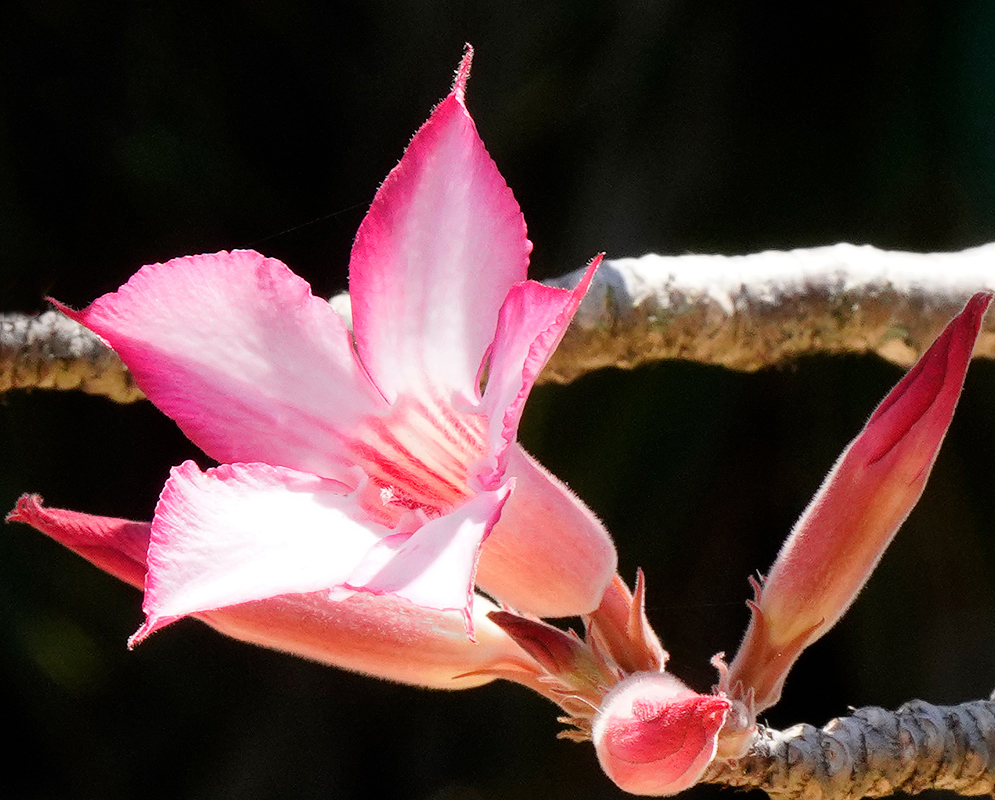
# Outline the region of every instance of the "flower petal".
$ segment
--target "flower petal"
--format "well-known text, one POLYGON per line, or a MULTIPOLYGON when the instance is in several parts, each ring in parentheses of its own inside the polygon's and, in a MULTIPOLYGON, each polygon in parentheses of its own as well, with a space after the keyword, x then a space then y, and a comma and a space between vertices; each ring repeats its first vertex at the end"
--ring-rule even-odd
POLYGON ((525 279, 531 247, 520 208, 482 143, 464 103, 463 93, 470 60, 463 61, 454 91, 440 103, 409 144, 405 154, 380 187, 356 237, 350 261, 350 288, 357 350, 381 392, 392 402, 400 393, 422 394, 432 390, 450 402, 455 393, 468 401, 477 401, 479 366, 495 332, 500 306, 511 287, 525 279))
POLYGON ((506 463, 506 449, 515 440, 525 402, 540 372, 561 340, 603 257, 599 255, 592 260, 577 286, 571 291, 550 287, 531 281, 520 283, 513 287, 501 307, 496 333, 490 353, 487 380, 482 406, 490 421, 488 457, 476 466, 477 476, 483 486, 490 488, 502 481, 506 463))
POLYGON ((139 589, 143 588, 146 572, 146 557, 151 528, 150 523, 91 515, 67 510, 44 507, 39 495, 22 495, 15 508, 5 520, 29 524, 113 576, 139 589))
POLYGON ((119 290, 98 299, 82 312, 62 310, 106 339, 132 371, 140 388, 207 454, 222 462, 264 462, 331 477, 341 476, 341 433, 350 431, 360 417, 385 405, 354 357, 349 332, 327 302, 313 296, 307 283, 278 261, 248 250, 189 257, 144 267, 119 290))
POLYGON ((412 533, 395 534, 383 539, 372 549, 344 583, 348 588, 382 594, 393 594, 427 608, 460 610, 464 615, 468 633, 473 637, 472 614, 474 572, 481 545, 500 515, 511 490, 508 484, 496 490, 479 494, 444 516, 427 521, 412 533))
MULTIPOLYGON (((298 655, 318 662, 407 684, 443 689, 462 689, 478 686, 499 677, 532 685, 541 668, 487 614, 497 610, 485 597, 477 596, 472 607, 476 642, 467 639, 464 619, 459 612, 419 608, 403 598, 356 593, 341 602, 329 599, 327 590, 300 594, 287 594, 197 613, 193 616, 223 633, 246 642, 298 655)), ((23 496, 7 520, 28 523, 106 571, 140 589, 145 575, 145 559, 151 524, 44 507, 37 496, 23 496)))
POLYGON ((203 473, 190 461, 173 469, 160 498, 152 525, 144 608, 148 619, 132 640, 138 642, 153 631, 185 615, 293 592, 308 592, 340 586, 372 546, 391 531, 366 520, 345 485, 288 469, 258 464, 225 465, 203 473))

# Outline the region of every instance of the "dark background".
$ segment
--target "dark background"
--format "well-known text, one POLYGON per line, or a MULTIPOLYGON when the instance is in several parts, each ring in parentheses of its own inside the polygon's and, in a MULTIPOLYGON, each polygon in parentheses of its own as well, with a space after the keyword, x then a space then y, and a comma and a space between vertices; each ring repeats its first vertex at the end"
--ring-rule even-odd
MULTIPOLYGON (((849 241, 910 250, 958 249, 995 239, 995 5, 979 1, 790 3, 728 2, 356 2, 78 3, 42 0, 7 4, 0 29, 0 310, 42 310, 47 293, 78 307, 125 281, 140 265, 180 255, 251 246, 284 260, 326 295, 343 289, 351 240, 375 189, 448 86, 466 40, 478 50, 467 100, 488 146, 522 205, 535 245, 533 276, 574 270, 601 249, 618 258, 650 252, 742 252, 849 241)), ((389 685, 231 642, 194 621, 180 622, 129 653, 124 642, 141 622, 139 595, 19 525, 0 534, 0 717, 13 740, 0 755, 0 798, 371 798, 477 800, 616 798, 622 796, 599 772, 591 747, 555 740, 554 708, 511 684, 449 694, 389 685)), ((521 440, 599 513, 616 536, 625 577, 641 565, 648 573, 650 615, 672 655, 672 670, 701 691, 712 684, 711 654, 734 650, 746 622, 747 575, 770 564, 780 542, 834 460, 901 372, 874 358, 814 358, 749 376, 694 364, 665 363, 631 372, 604 371, 565 387, 537 388, 527 410, 521 440)), ((946 704, 987 696, 995 684, 995 486, 995 364, 978 361, 925 497, 845 621, 801 658, 769 723, 824 722, 853 705, 895 706, 913 697, 946 704)), ((9 394, 0 407, 0 506, 6 510, 23 491, 40 491, 52 505, 147 520, 171 465, 199 453, 150 404, 119 407, 99 398, 38 392, 9 394)), ((689 794, 703 799, 719 790, 699 786, 689 794)))

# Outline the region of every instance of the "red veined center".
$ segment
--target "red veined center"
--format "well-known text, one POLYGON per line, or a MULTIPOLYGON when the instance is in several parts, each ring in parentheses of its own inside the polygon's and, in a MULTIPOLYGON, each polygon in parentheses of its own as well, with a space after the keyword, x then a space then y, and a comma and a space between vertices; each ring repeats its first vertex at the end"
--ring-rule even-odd
POLYGON ((399 398, 384 416, 366 418, 349 445, 356 462, 370 478, 360 498, 365 511, 377 522, 392 527, 405 512, 420 508, 431 518, 444 514, 472 496, 467 481, 468 469, 486 450, 486 418, 481 415, 456 411, 452 406, 438 399, 399 398))

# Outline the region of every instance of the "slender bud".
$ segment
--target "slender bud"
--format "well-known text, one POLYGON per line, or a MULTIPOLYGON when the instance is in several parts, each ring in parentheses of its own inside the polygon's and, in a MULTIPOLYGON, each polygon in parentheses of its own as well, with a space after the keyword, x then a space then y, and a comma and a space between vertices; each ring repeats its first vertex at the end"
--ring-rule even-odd
POLYGON ((767 579, 761 584, 753 582, 756 594, 748 633, 720 686, 738 698, 752 695, 756 712, 776 704, 788 671, 804 649, 831 628, 853 602, 895 534, 920 497, 960 397, 965 375, 991 294, 979 292, 971 298, 962 312, 949 324, 924 355, 877 408, 862 431, 845 450, 782 547, 767 579))

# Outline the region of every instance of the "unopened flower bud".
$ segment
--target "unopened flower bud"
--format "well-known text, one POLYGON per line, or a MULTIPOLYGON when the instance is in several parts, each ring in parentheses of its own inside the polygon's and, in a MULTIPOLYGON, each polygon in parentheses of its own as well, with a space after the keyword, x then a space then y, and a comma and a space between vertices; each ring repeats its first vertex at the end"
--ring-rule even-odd
POLYGON ((718 736, 730 709, 730 702, 722 695, 700 695, 668 673, 641 672, 633 675, 617 685, 605 698, 592 726, 592 737, 602 769, 621 789, 632 794, 647 796, 673 795, 696 784, 716 753, 718 736))

